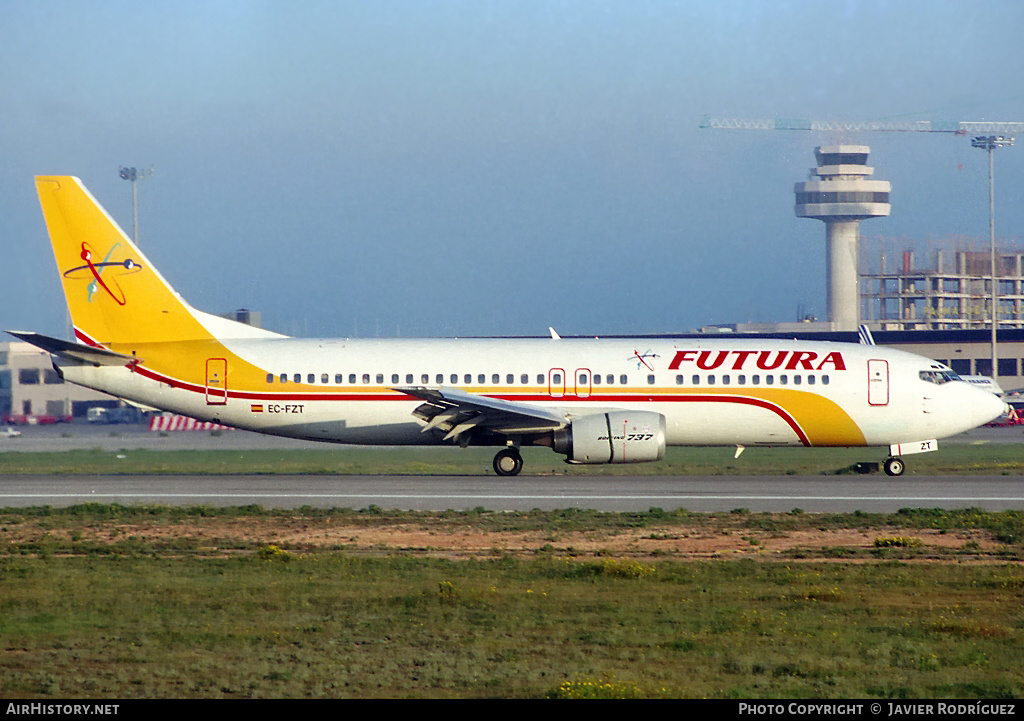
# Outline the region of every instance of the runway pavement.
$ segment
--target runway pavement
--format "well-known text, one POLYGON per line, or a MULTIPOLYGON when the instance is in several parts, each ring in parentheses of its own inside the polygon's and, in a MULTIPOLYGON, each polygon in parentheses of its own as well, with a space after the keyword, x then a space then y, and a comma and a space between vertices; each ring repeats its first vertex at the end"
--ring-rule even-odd
MULTIPOLYGON (((523 476, 507 479, 485 476, 77 476, 55 476, 0 476, 0 506, 70 505, 87 501, 217 506, 256 504, 270 508, 293 508, 303 506, 364 508, 373 504, 384 508, 434 510, 483 508, 494 510, 585 508, 613 511, 684 508, 695 511, 728 511, 739 507, 756 511, 894 511, 904 507, 1024 509, 1024 484, 1018 476, 959 476, 937 477, 907 476, 897 479, 880 476, 710 476, 662 477, 640 476, 599 477, 523 476)), ((324 444, 265 436, 244 431, 153 433, 141 426, 69 425, 22 427, 21 438, 0 438, 0 450, 51 451, 82 448, 187 450, 218 449, 324 448, 324 444)), ((1000 443, 1024 441, 1024 428, 980 428, 941 443, 1000 443)))
POLYGON ((645 511, 653 507, 717 513, 744 507, 752 511, 786 512, 798 508, 808 512, 893 512, 903 507, 980 508, 991 510, 1024 509, 1024 483, 1016 476, 931 477, 833 476, 544 477, 531 475, 502 480, 492 476, 107 476, 74 475, 56 477, 21 475, 0 478, 0 506, 17 507, 45 505, 64 506, 93 501, 105 503, 231 506, 257 504, 267 508, 336 507, 359 509, 373 505, 389 509, 436 510, 459 509, 516 510, 576 508, 609 511, 645 511))

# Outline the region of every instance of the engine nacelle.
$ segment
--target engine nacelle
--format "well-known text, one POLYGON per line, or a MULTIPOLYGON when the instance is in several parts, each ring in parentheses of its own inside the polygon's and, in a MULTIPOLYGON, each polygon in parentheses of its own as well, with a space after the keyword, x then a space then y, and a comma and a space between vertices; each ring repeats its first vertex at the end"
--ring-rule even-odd
POLYGON ((664 457, 666 445, 666 419, 662 414, 646 411, 617 411, 586 416, 573 420, 566 429, 556 432, 553 441, 553 450, 565 454, 568 462, 581 464, 634 463, 660 460, 664 457))

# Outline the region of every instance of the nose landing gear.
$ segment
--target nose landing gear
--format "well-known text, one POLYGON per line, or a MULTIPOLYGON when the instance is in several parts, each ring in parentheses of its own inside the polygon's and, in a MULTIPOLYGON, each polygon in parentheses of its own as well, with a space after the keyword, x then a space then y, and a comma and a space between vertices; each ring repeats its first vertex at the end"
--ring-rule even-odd
POLYGON ((889 476, 900 476, 904 473, 905 467, 904 461, 899 457, 894 456, 887 459, 884 463, 883 468, 885 473, 889 476))

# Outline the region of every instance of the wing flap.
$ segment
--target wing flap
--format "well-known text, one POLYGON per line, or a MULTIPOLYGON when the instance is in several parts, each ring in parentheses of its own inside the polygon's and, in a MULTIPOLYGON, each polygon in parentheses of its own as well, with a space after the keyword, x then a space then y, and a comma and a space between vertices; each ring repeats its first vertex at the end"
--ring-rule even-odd
POLYGON ((422 387, 396 387, 395 390, 425 401, 413 411, 413 415, 425 423, 423 432, 436 428, 446 432, 445 440, 457 439, 464 433, 478 427, 496 433, 508 435, 544 432, 563 428, 569 423, 565 416, 555 411, 532 405, 475 394, 449 387, 430 388, 422 387))

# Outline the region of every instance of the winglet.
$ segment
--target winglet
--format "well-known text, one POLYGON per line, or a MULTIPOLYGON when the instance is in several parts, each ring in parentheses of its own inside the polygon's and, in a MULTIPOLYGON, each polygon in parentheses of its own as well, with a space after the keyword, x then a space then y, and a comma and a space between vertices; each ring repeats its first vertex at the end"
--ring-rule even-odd
POLYGON ((551 338, 556 340, 561 339, 560 335, 557 333, 553 327, 549 326, 549 330, 551 337, 551 338))

